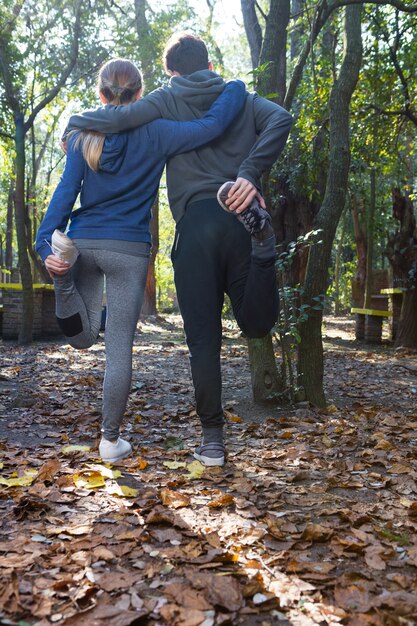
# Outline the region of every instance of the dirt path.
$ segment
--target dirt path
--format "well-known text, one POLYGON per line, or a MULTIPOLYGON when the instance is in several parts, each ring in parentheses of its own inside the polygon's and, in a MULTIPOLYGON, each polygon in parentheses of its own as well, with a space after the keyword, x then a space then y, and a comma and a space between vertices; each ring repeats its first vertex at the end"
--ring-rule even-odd
POLYGON ((103 343, 86 352, 75 352, 58 343, 43 343, 24 349, 11 344, 0 345, 0 568, 0 620, 2 624, 117 626, 141 624, 182 626, 347 624, 351 626, 417 624, 417 537, 416 435, 417 355, 395 351, 387 344, 374 349, 354 341, 350 319, 326 321, 326 387, 330 404, 327 414, 304 405, 293 407, 257 407, 251 400, 245 345, 237 332, 226 330, 223 364, 229 459, 224 469, 203 470, 190 454, 198 438, 198 421, 194 413, 187 352, 176 319, 142 322, 135 342, 133 387, 124 428, 135 448, 135 456, 110 469, 99 462, 96 451, 99 434, 99 407, 104 361, 103 343), (90 446, 87 450, 65 449, 70 443, 90 446))

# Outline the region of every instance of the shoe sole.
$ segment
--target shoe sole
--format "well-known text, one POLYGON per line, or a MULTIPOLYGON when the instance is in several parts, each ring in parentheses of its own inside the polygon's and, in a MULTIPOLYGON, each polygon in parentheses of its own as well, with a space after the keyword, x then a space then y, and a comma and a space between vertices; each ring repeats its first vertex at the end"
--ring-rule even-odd
POLYGON ((198 453, 194 452, 193 457, 205 465, 208 466, 212 467, 217 466, 223 466, 225 463, 225 457, 219 457, 215 458, 207 457, 203 455, 199 455, 198 453))
MULTIPOLYGON (((70 246, 69 250, 61 250, 59 242, 59 236, 55 236, 55 230, 51 239, 51 247, 53 254, 57 256, 62 260, 68 263, 70 268, 74 265, 79 255, 79 251, 70 239, 67 244, 65 238, 61 243, 65 246, 70 246), (65 258, 68 254, 71 258, 65 258), (54 239, 58 240, 54 244, 54 239)), ((60 233, 61 235, 64 233, 60 233)))
POLYGON ((225 186, 230 185, 232 186, 234 183, 234 181, 227 181, 220 187, 217 193, 217 200, 221 207, 227 212, 233 214, 234 212, 229 209, 224 203, 222 199, 221 198, 221 193, 225 186))
POLYGON ((103 462, 108 463, 114 463, 120 460, 122 460, 128 457, 132 454, 133 450, 130 450, 121 456, 110 458, 105 459, 100 455, 101 458, 103 462))

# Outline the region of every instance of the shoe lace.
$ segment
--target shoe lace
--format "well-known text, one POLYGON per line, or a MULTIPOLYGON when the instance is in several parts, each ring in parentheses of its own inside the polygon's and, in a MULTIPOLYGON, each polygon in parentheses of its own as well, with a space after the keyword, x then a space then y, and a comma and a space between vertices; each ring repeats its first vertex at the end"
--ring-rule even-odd
POLYGON ((249 207, 246 211, 241 214, 241 218, 249 228, 253 231, 260 230, 263 226, 264 218, 259 212, 256 207, 249 207))

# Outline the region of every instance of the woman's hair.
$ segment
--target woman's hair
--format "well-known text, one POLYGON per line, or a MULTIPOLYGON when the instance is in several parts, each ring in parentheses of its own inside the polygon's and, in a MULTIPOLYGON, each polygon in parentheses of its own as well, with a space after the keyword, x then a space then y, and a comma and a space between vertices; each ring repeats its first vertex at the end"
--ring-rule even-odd
MULTIPOLYGON (((142 87, 142 75, 140 71, 131 61, 120 58, 116 58, 105 63, 101 68, 98 74, 97 81, 97 88, 111 105, 120 105, 129 104, 134 98, 136 94, 142 87)), ((69 135, 77 133, 74 148, 80 147, 84 158, 91 169, 95 171, 99 170, 99 163, 102 152, 105 139, 105 135, 101 133, 92 131, 71 131, 69 135)))

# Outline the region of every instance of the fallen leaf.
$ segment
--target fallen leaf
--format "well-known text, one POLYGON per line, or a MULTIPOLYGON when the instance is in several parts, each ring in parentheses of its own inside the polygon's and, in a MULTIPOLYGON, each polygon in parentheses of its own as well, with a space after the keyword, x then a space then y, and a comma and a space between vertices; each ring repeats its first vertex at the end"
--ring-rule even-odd
POLYGON ((0 485, 3 485, 7 487, 23 487, 30 486, 34 480, 38 473, 37 470, 25 470, 24 474, 20 476, 13 476, 8 479, 0 477, 0 485))
POLYGON ((173 461, 166 461, 162 464, 170 469, 175 469, 182 468, 186 467, 187 464, 185 462, 173 461))
POLYGON ((112 495, 116 496, 132 498, 137 496, 140 490, 124 485, 114 484, 112 485, 106 485, 106 492, 112 495))
POLYGON ((86 471, 80 474, 75 474, 73 477, 73 481, 76 487, 81 488, 85 488, 94 489, 102 487, 105 485, 105 480, 103 476, 100 472, 94 471, 90 471, 86 470, 86 471))
POLYGON ((61 451, 64 454, 69 454, 75 452, 86 452, 90 451, 91 448, 89 446, 81 445, 67 445, 62 448, 61 451))
POLYGON ((190 498, 187 496, 178 492, 165 488, 166 489, 161 489, 160 494, 162 503, 166 506, 171 506, 174 508, 179 508, 188 506, 190 502, 190 498))
POLYGON ((235 503, 235 498, 231 495, 227 494, 216 500, 208 503, 207 506, 211 508, 220 508, 224 507, 229 506, 235 503))
POLYGON ((196 460, 186 465, 186 469, 188 470, 188 474, 184 474, 183 476, 185 480, 192 480, 201 478, 204 472, 205 468, 205 466, 200 463, 200 462, 196 460))

